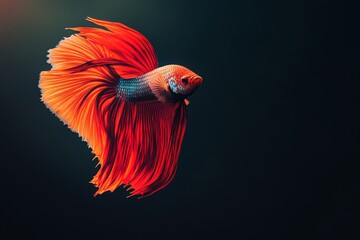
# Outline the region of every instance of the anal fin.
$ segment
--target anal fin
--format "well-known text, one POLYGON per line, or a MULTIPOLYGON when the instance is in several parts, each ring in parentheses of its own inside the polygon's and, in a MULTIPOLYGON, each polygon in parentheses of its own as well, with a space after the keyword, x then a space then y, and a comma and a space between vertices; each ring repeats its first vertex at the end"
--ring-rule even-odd
POLYGON ((111 127, 107 130, 109 138, 106 153, 102 154, 101 165, 99 171, 92 181, 99 189, 96 193, 102 193, 109 190, 112 191, 122 185, 129 186, 130 196, 139 195, 142 197, 150 195, 158 191, 168 185, 174 177, 177 168, 179 155, 186 127, 186 107, 184 102, 169 103, 164 103, 157 101, 143 103, 122 102, 123 110, 113 114, 120 115, 109 118, 116 122, 108 124, 111 126, 120 126, 116 128, 111 127))

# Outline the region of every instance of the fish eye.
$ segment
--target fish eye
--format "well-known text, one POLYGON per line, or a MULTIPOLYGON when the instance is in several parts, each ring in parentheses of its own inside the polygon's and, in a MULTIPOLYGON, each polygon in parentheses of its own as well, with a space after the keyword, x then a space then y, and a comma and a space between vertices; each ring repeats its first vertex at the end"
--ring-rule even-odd
POLYGON ((187 84, 188 83, 188 79, 186 78, 182 78, 182 83, 187 84))

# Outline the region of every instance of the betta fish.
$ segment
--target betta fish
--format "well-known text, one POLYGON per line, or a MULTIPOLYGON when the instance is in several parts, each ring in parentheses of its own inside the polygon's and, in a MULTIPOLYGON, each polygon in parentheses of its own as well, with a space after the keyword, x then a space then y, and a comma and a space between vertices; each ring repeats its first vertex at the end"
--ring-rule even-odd
POLYGON ((119 186, 127 187, 130 196, 146 197, 164 188, 173 180, 178 164, 179 155, 186 127, 186 108, 189 103, 186 98, 196 90, 202 82, 202 77, 185 67, 178 65, 168 65, 159 67, 158 62, 154 49, 148 40, 140 33, 124 24, 90 18, 86 19, 102 28, 86 27, 68 28, 77 32, 69 37, 64 39, 54 48, 49 50, 48 61, 52 67, 49 71, 40 72, 39 87, 41 91, 41 99, 48 108, 65 124, 73 131, 78 133, 91 149, 100 166, 98 171, 91 181, 97 188, 95 195, 109 191, 113 192, 119 186))

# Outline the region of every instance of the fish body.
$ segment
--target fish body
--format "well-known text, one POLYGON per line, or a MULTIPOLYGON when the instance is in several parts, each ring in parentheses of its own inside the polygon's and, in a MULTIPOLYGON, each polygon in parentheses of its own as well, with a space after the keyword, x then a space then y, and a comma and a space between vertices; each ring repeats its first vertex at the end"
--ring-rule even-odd
POLYGON ((66 125, 86 141, 99 162, 100 168, 91 182, 98 188, 95 195, 114 190, 120 186, 126 186, 131 196, 145 197, 157 192, 169 184, 175 176, 180 151, 186 127, 186 107, 188 103, 186 98, 196 90, 202 82, 202 78, 188 68, 178 65, 168 65, 159 67, 155 51, 147 39, 140 33, 120 23, 105 21, 92 18, 87 19, 103 28, 80 27, 70 29, 78 32, 63 40, 54 48, 49 50, 48 61, 52 66, 50 70, 41 72, 39 84, 41 91, 41 98, 45 105, 66 125))
POLYGON ((118 97, 126 101, 141 101, 158 100, 164 102, 175 102, 183 99, 192 94, 201 83, 202 82, 202 78, 190 70, 180 65, 168 65, 157 68, 150 72, 135 78, 129 79, 119 79, 118 88, 118 97))

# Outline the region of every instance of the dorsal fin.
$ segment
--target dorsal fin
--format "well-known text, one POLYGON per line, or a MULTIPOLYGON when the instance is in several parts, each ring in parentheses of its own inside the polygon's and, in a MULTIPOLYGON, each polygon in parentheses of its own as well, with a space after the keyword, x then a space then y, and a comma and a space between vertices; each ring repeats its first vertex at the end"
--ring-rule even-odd
POLYGON ((72 30, 78 31, 80 36, 85 37, 90 42, 94 43, 94 44, 103 46, 110 51, 112 58, 125 63, 127 65, 118 66, 114 66, 114 68, 119 75, 124 78, 131 78, 139 76, 151 71, 158 67, 158 61, 154 49, 148 40, 140 33, 135 30, 130 28, 123 24, 119 23, 95 19, 88 17, 87 20, 102 27, 106 28, 106 29, 86 27, 68 28, 72 30))

